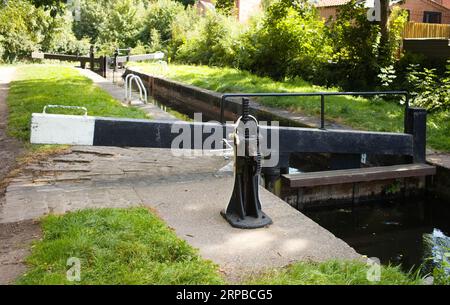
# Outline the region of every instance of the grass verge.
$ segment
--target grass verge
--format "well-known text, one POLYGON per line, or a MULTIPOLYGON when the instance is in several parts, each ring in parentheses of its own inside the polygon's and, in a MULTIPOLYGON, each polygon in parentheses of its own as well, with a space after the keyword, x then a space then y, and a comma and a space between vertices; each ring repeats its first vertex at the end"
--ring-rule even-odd
MULTIPOLYGON (((226 284, 221 276, 216 265, 201 258, 195 250, 184 241, 179 239, 158 217, 144 208, 133 208, 129 209, 104 209, 79 211, 60 216, 51 215, 42 219, 43 239, 33 246, 32 253, 26 260, 30 267, 27 273, 17 280, 17 284, 190 284, 226 284), (81 282, 71 282, 67 280, 66 273, 68 269, 67 260, 73 257, 80 259, 81 282)), ((421 279, 402 272, 397 267, 382 267, 380 282, 368 282, 367 277, 368 267, 363 262, 349 261, 331 261, 322 263, 300 262, 286 268, 274 270, 265 274, 246 280, 244 284, 297 285, 322 285, 327 284, 354 285, 377 284, 408 285, 421 284, 421 279)))
MULTIPOLYGON (((195 66, 171 64, 164 70, 160 65, 146 63, 142 64, 132 63, 143 71, 155 75, 159 75, 203 88, 223 93, 228 92, 302 92, 337 91, 337 89, 328 89, 312 85, 300 79, 289 80, 282 82, 278 82, 266 77, 260 77, 247 72, 229 68, 216 68, 204 66, 195 66)), ((357 129, 364 130, 394 132, 403 132, 403 125, 404 107, 393 101, 385 101, 379 98, 369 99, 354 97, 332 96, 326 98, 326 118, 335 122, 345 124, 357 129)), ((450 111, 428 115, 428 145, 432 148, 444 151, 450 151, 450 111)), ((268 106, 286 109, 308 115, 318 116, 320 112, 320 97, 284 97, 282 98, 260 98, 260 102, 268 106)))
MULTIPOLYGON (((16 80, 11 83, 9 94, 7 100, 9 109, 8 128, 8 134, 28 143, 30 132, 31 113, 43 112, 44 106, 51 104, 74 106, 83 106, 87 108, 89 115, 115 117, 140 118, 148 118, 145 112, 139 109, 123 106, 106 92, 94 85, 91 80, 80 75, 75 69, 66 66, 48 65, 23 65, 17 67, 16 80)), ((80 114, 75 112, 62 109, 54 109, 49 113, 80 114)))
POLYGON ((248 280, 246 284, 255 285, 419 285, 423 283, 422 278, 402 272, 399 267, 386 266, 382 266, 379 281, 368 281, 367 276, 369 268, 365 263, 356 261, 340 261, 333 260, 321 263, 307 262, 300 262, 279 270, 274 270, 263 275, 248 280))
POLYGON ((200 258, 196 251, 185 242, 177 238, 175 234, 157 217, 144 208, 134 208, 132 209, 114 209, 86 210, 67 214, 63 216, 49 216, 43 219, 43 240, 35 244, 31 256, 26 259, 31 269, 16 282, 19 284, 161 284, 221 284, 223 281, 215 265, 200 258), (81 282, 69 282, 66 277, 67 268, 67 260, 72 257, 80 258, 81 266, 80 272, 81 282))

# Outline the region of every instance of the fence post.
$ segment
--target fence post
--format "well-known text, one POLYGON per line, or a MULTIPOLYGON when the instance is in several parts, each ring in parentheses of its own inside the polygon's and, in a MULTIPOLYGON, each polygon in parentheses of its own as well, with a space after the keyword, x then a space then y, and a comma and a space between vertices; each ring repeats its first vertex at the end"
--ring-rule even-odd
POLYGON ((102 70, 101 72, 103 77, 106 78, 107 78, 108 61, 108 57, 106 56, 102 56, 100 59, 101 67, 102 65, 101 70, 102 70))
POLYGON ((427 110, 420 108, 406 108, 406 120, 405 129, 406 133, 413 135, 413 163, 426 163, 426 132, 427 110))
POLYGON ((90 47, 90 54, 89 52, 90 58, 90 68, 93 72, 95 69, 95 60, 94 47, 92 44, 90 47))

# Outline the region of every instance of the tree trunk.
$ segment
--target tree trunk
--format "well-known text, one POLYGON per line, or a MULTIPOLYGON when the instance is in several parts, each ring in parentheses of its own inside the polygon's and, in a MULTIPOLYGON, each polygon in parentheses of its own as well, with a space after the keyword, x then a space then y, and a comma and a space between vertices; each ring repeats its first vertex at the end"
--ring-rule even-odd
POLYGON ((380 45, 380 54, 381 62, 388 61, 389 61, 389 30, 388 26, 390 9, 390 0, 380 0, 380 8, 381 12, 380 17, 381 38, 380 45))
POLYGON ((389 35, 388 31, 389 9, 389 4, 390 0, 380 0, 381 18, 380 23, 381 29, 382 41, 387 42, 389 39, 388 35, 389 35))

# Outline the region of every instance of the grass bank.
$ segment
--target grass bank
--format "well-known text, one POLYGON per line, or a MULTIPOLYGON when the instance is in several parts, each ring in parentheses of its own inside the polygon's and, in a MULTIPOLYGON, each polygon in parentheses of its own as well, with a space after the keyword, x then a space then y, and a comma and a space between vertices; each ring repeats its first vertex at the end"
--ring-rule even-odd
MULTIPOLYGON (((17 284, 222 284, 226 283, 219 272, 218 267, 211 262, 202 259, 195 250, 184 241, 178 238, 161 220, 148 210, 143 208, 134 208, 130 209, 109 209, 87 210, 71 213, 61 216, 47 216, 42 221, 43 239, 35 244, 27 261, 30 268, 27 273, 17 280, 17 284), (80 282, 69 282, 66 275, 68 269, 67 260, 73 257, 80 259, 80 282)), ((377 284, 420 284, 420 279, 401 272, 399 268, 389 267, 381 267, 381 281, 372 283, 366 279, 368 268, 364 263, 351 261, 345 262, 331 261, 323 263, 299 263, 247 280, 244 284, 281 284, 292 285, 305 284, 309 285, 332 284, 352 285, 377 284)))
POLYGON ((196 251, 185 242, 177 238, 175 234, 161 220, 144 208, 118 209, 86 210, 80 212, 70 213, 63 216, 48 216, 42 221, 43 231, 43 240, 37 243, 27 261, 30 266, 30 270, 18 280, 18 284, 221 284, 223 281, 215 265, 200 258, 196 251), (78 258, 80 262, 80 282, 71 282, 66 279, 67 260, 72 257, 78 258))
POLYGON ((379 281, 369 281, 367 276, 369 268, 365 263, 354 261, 338 261, 333 260, 321 263, 305 262, 300 262, 286 268, 275 270, 257 278, 250 279, 246 284, 255 285, 421 285, 423 281, 421 277, 410 274, 403 273, 399 267, 386 266, 382 266, 380 274, 379 281))
MULTIPOLYGON (((302 92, 337 91, 337 89, 326 89, 322 87, 314 86, 300 79, 289 80, 282 82, 278 82, 266 77, 260 77, 247 72, 229 68, 215 68, 204 66, 197 66, 170 64, 167 69, 158 64, 137 64, 132 64, 147 73, 162 76, 206 89, 221 92, 302 92)), ((326 97, 326 119, 362 130, 397 132, 403 132, 403 124, 404 108, 398 102, 390 101, 385 101, 379 98, 369 99, 354 97, 336 97, 326 97)), ((428 145, 432 148, 444 151, 450 151, 450 112, 430 114, 428 121, 428 145)), ((309 115, 320 116, 320 97, 284 97, 282 98, 259 98, 260 103, 273 107, 281 108, 309 115)))
MULTIPOLYGON (((43 111, 44 106, 51 104, 74 106, 83 106, 87 108, 89 115, 100 116, 138 118, 147 118, 146 113, 139 109, 123 106, 106 92, 94 85, 90 79, 80 75, 78 71, 73 68, 67 66, 51 65, 22 65, 17 67, 16 80, 11 83, 9 94, 7 100, 9 109, 8 126, 8 133, 13 136, 27 142, 29 141, 30 131, 31 114, 43 111)), ((77 114, 77 112, 60 109, 55 109, 48 112, 51 113, 70 113, 77 114)))

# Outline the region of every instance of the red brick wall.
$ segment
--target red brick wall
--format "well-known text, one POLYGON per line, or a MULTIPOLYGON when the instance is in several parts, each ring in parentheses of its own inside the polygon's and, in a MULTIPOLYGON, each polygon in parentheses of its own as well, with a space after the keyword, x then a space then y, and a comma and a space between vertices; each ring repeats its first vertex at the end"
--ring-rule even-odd
POLYGON ((442 2, 442 5, 450 9, 450 0, 442 0, 443 4, 442 2))
POLYGON ((433 0, 436 2, 450 9, 450 0, 433 0))
MULTIPOLYGON (((443 24, 450 24, 450 11, 444 9, 427 1, 417 0, 407 0, 401 7, 410 11, 410 21, 415 22, 423 22, 424 13, 425 11, 440 12, 442 13, 442 20, 441 20, 443 24)), ((336 16, 337 11, 337 7, 320 7, 319 10, 320 16, 327 19, 331 16, 336 16)), ((435 2, 442 1, 442 5, 450 7, 450 0, 439 0, 435 2)))
MULTIPOLYGON (((423 22, 424 11, 441 12, 442 14, 442 23, 450 24, 450 15, 449 11, 441 8, 428 2, 429 1, 413 0, 414 1, 409 0, 404 4, 401 5, 401 7, 410 11, 410 21, 415 22, 423 22)), ((450 0, 445 1, 450 2, 450 0)))

